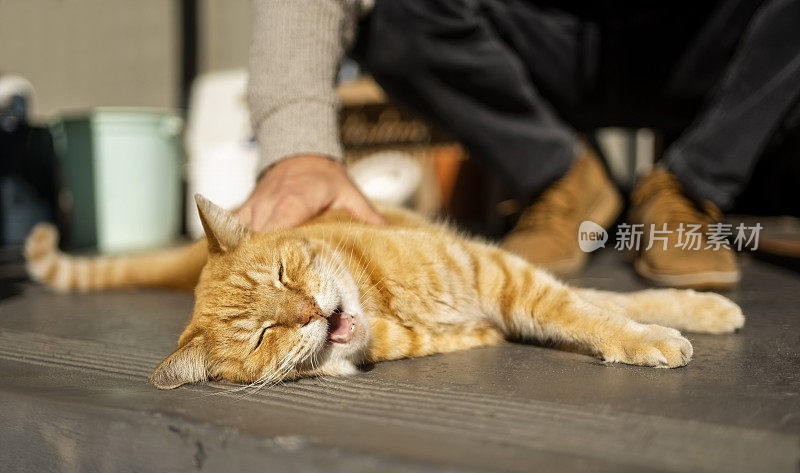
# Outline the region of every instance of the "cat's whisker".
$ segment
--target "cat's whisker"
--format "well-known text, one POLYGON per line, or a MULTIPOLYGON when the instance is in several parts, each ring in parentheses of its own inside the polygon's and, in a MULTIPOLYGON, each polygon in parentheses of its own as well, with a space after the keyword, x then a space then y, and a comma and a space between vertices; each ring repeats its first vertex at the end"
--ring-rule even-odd
POLYGON ((343 261, 341 261, 338 254, 335 253, 330 256, 329 260, 329 264, 328 271, 333 274, 334 278, 339 278, 345 270, 343 261))
MULTIPOLYGON (((350 239, 355 237, 348 231, 344 239, 339 239, 335 247, 332 252, 332 256, 331 261, 333 262, 336 257, 341 255, 341 251, 344 247, 346 243, 350 242, 350 239)), ((342 260, 336 275, 335 277, 339 277, 346 268, 344 265, 344 261, 342 260)), ((347 223, 348 229, 352 226, 352 222, 347 223)), ((351 249, 351 259, 352 257, 352 253, 353 245, 350 245, 351 249)), ((349 262, 348 265, 349 268, 349 262)))
MULTIPOLYGON (((360 273, 357 281, 357 285, 361 283, 361 279, 368 268, 371 268, 368 276, 370 279, 375 269, 372 258, 368 258, 364 263, 361 273, 360 273)), ((374 233, 370 239, 370 245, 372 244, 372 240, 374 237, 374 233)))
POLYGON ((331 272, 336 268, 336 272, 333 278, 340 278, 343 273, 348 270, 348 268, 340 252, 343 244, 344 240, 340 240, 336 248, 333 252, 331 256, 331 272))
MULTIPOLYGON (((325 272, 328 273, 333 272, 334 266, 336 265, 335 256, 335 250, 333 250, 330 256, 326 256, 323 251, 323 256, 325 259, 325 272)), ((326 248, 331 244, 324 240, 326 248)))
POLYGON ((267 382, 275 375, 275 371, 270 371, 266 375, 261 377, 257 381, 246 386, 240 389, 235 390, 234 392, 246 391, 247 389, 254 388, 249 392, 244 392, 242 396, 238 399, 245 399, 250 396, 257 392, 263 384, 267 382))
POLYGON ((285 367, 277 372, 273 382, 268 381, 263 383, 256 391, 260 390, 265 387, 268 389, 277 385, 284 381, 285 377, 292 369, 296 368, 296 365, 306 357, 306 352, 310 351, 311 347, 310 344, 306 343, 294 351, 291 357, 288 361, 288 363, 284 363, 285 367))
POLYGON ((247 389, 254 386, 256 388, 250 393, 242 397, 244 398, 248 397, 258 391, 264 384, 269 382, 281 372, 282 372, 285 366, 291 362, 291 358, 295 352, 300 349, 296 347, 291 350, 277 363, 278 367, 274 370, 268 371, 257 380, 250 384, 234 391, 235 392, 247 389))
MULTIPOLYGON (((358 275, 355 279, 356 285, 358 285, 361 283, 361 279, 364 275, 367 269, 371 265, 371 261, 366 261, 358 275)), ((374 266, 373 269, 374 271, 374 266)))
MULTIPOLYGON (((373 264, 372 258, 369 258, 365 263, 360 274, 358 279, 357 284, 361 284, 361 278, 364 274, 366 272, 367 268, 371 268, 369 276, 370 278, 375 268, 373 264)), ((372 233, 368 244, 370 249, 374 239, 374 233, 372 233)))
MULTIPOLYGON (((371 267, 371 268, 364 281, 366 281, 371 280, 375 269, 374 265, 373 267, 371 261, 367 262, 371 267)), ((360 277, 359 280, 356 284, 359 288, 362 282, 360 277)), ((372 287, 376 284, 372 284, 374 285, 370 287, 372 287)))
MULTIPOLYGON (((352 259, 354 251, 354 245, 355 244, 350 244, 350 254, 348 260, 347 267, 350 268, 352 263, 352 259)), ((349 238, 353 240, 353 243, 354 243, 357 236, 357 232, 352 233, 354 234, 348 234, 349 238)))
POLYGON ((375 283, 368 288, 361 296, 361 302, 362 306, 371 301, 374 296, 376 296, 379 292, 378 286, 385 280, 387 276, 383 276, 375 283))
MULTIPOLYGON (((334 263, 333 259, 333 255, 330 257, 325 259, 326 266, 324 271, 328 272, 332 271, 334 263)), ((328 248, 332 245, 328 240, 328 238, 325 233, 325 229, 323 227, 323 248, 328 248)), ((324 256, 324 251, 323 254, 324 256)))
POLYGON ((344 240, 339 240, 335 248, 331 252, 330 256, 328 260, 328 266, 327 271, 329 274, 333 274, 334 279, 338 279, 345 270, 345 262, 341 259, 340 250, 342 247, 344 240))
POLYGON ((330 385, 331 383, 319 370, 320 366, 319 362, 317 358, 319 351, 314 351, 311 356, 310 362, 311 360, 312 371, 316 378, 320 380, 321 384, 330 385))
POLYGON ((339 254, 339 253, 343 247, 344 243, 345 243, 346 239, 342 239, 340 238, 337 242, 336 246, 334 249, 334 253, 339 254))
POLYGON ((282 363, 280 367, 272 372, 269 376, 258 384, 253 391, 245 396, 245 398, 251 396, 256 393, 262 389, 267 385, 272 386, 280 382, 285 375, 293 367, 291 362, 291 358, 287 355, 286 360, 282 363))
POLYGON ((235 387, 236 388, 225 389, 225 387, 220 387, 220 391, 212 393, 208 393, 203 396, 219 395, 235 393, 240 391, 245 390, 261 382, 270 372, 267 372, 254 381, 248 384, 235 387))
POLYGON ((265 386, 270 387, 280 383, 289 372, 308 357, 313 348, 313 345, 309 343, 302 343, 289 352, 284 359, 286 360, 275 371, 274 375, 264 382, 257 388, 260 390, 265 386), (274 383, 267 386, 273 379, 274 383))

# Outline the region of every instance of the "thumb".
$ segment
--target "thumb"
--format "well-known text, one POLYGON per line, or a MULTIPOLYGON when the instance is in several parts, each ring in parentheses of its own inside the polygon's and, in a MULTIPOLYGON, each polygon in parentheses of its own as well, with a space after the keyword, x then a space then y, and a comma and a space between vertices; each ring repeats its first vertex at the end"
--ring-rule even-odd
POLYGON ((276 205, 270 217, 264 224, 265 229, 272 229, 291 228, 300 225, 316 215, 313 209, 304 203, 295 199, 286 199, 276 205))
POLYGON ((341 207, 355 217, 363 222, 375 224, 386 224, 387 222, 385 218, 378 212, 375 209, 367 200, 362 197, 358 199, 352 199, 344 203, 341 207))

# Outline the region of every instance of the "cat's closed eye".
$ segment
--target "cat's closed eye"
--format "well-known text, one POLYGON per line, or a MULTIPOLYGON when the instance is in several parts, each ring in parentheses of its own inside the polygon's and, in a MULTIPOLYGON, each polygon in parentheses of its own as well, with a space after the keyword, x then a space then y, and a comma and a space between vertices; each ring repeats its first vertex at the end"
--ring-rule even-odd
POLYGON ((264 335, 266 332, 271 326, 265 326, 260 333, 259 337, 255 346, 254 345, 253 351, 254 351, 259 348, 261 344, 263 341, 264 335))
POLYGON ((278 281, 282 284, 283 284, 284 268, 282 263, 280 263, 278 273, 278 281))

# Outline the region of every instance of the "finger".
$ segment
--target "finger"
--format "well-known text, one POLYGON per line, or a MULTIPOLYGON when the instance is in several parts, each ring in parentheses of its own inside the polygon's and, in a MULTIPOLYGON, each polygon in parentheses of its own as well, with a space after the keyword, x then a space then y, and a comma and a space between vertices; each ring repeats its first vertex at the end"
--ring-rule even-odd
POLYGON ((368 201, 359 195, 357 198, 352 198, 343 203, 340 208, 344 209, 356 218, 366 223, 379 224, 383 224, 387 223, 384 217, 374 209, 368 201))
POLYGON ((292 198, 282 200, 275 208, 269 219, 265 222, 265 226, 269 229, 291 228, 300 225, 316 215, 313 209, 300 200, 292 198))
POLYGON ((262 206, 253 209, 253 216, 249 227, 255 231, 264 233, 271 230, 269 222, 273 214, 273 209, 268 206, 262 206))
POLYGON ((252 219, 252 207, 248 205, 242 205, 235 213, 236 216, 241 223, 245 225, 250 226, 252 219))
POLYGON ((244 221, 240 216, 241 220, 249 226, 252 230, 260 232, 268 232, 267 223, 274 211, 275 203, 275 199, 263 195, 255 192, 243 205, 243 210, 247 209, 245 214, 248 221, 244 221))

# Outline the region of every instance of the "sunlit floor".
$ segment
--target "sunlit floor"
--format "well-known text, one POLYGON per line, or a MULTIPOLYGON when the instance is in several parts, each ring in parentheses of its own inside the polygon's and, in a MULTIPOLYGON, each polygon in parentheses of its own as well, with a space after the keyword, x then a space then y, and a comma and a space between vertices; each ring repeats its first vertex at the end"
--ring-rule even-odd
MULTIPOLYGON (((689 335, 696 353, 690 366, 672 371, 605 364, 584 356, 539 347, 512 345, 382 364, 364 374, 346 379, 305 380, 251 393, 226 394, 219 384, 164 391, 149 387, 146 378, 152 368, 174 348, 177 336, 189 318, 192 302, 189 294, 158 291, 58 296, 28 284, 20 294, 0 301, 0 461, 11 471, 150 471, 154 470, 371 472, 408 471, 652 471, 796 471, 800 457, 800 274, 752 259, 745 259, 741 288, 728 294, 743 306, 748 321, 741 333, 723 336, 689 335)), ((598 253, 580 284, 619 290, 644 288, 621 255, 612 250, 598 253)))

